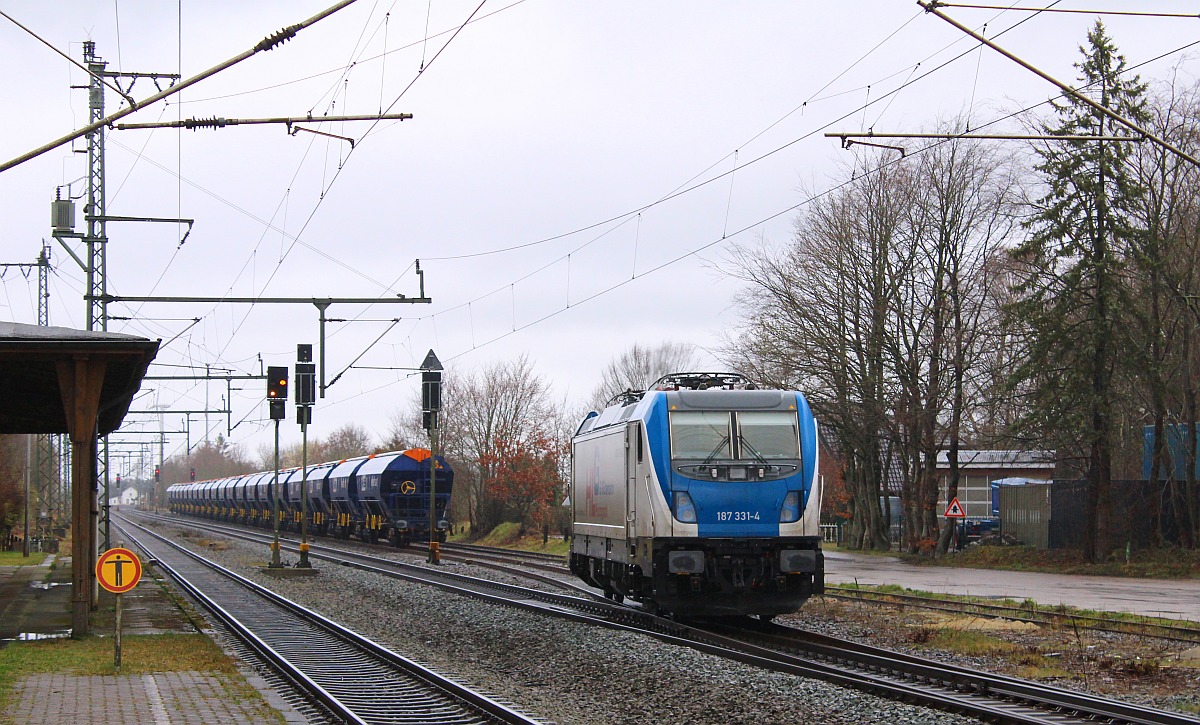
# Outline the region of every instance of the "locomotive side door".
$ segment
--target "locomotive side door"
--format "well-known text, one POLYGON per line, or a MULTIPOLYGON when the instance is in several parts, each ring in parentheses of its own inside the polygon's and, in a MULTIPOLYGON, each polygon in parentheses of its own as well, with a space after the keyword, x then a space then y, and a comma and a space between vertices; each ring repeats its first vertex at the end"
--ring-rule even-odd
POLYGON ((636 541, 639 536, 645 536, 649 532, 641 530, 650 524, 652 517, 645 495, 638 484, 638 477, 644 455, 639 421, 633 421, 626 424, 625 431, 625 483, 627 503, 626 539, 632 548, 637 546, 636 541))

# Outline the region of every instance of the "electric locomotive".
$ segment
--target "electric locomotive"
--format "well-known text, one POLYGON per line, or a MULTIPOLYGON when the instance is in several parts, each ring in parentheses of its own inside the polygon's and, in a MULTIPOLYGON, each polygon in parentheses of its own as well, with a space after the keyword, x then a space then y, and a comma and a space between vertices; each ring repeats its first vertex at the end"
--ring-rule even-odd
POLYGON ((627 597, 653 611, 685 616, 755 615, 767 618, 797 610, 809 596, 823 592, 823 557, 820 547, 817 425, 803 394, 794 391, 760 390, 734 373, 676 373, 660 379, 648 391, 628 392, 602 412, 587 415, 572 440, 572 477, 569 501, 575 523, 569 563, 574 574, 618 602, 627 597))

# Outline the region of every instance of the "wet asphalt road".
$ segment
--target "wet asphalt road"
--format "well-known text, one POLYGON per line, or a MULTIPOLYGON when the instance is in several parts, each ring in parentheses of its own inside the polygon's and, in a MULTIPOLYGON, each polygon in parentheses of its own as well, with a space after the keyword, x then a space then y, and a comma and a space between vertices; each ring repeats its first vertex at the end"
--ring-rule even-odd
POLYGON ((825 551, 825 580, 827 585, 876 585, 893 584, 920 591, 1021 600, 1030 599, 1045 607, 1063 604, 1079 608, 1200 621, 1200 579, 1175 580, 1123 578, 1019 572, 912 565, 894 557, 825 551))

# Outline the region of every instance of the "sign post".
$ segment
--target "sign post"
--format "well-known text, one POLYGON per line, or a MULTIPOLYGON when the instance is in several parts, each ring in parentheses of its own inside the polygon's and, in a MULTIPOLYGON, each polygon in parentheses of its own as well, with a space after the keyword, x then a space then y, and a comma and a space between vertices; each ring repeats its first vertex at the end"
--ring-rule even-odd
POLYGON ((106 590, 115 594, 115 668, 119 671, 121 664, 122 641, 121 640, 122 594, 134 588, 140 580, 142 573, 142 566, 140 560, 132 551, 122 548, 114 548, 106 551, 97 559, 96 574, 99 584, 106 590))
POLYGON ((960 550, 965 536, 965 531, 963 531, 963 522, 966 517, 966 512, 956 496, 949 503, 943 515, 947 519, 956 519, 954 531, 954 544, 956 550, 960 550))

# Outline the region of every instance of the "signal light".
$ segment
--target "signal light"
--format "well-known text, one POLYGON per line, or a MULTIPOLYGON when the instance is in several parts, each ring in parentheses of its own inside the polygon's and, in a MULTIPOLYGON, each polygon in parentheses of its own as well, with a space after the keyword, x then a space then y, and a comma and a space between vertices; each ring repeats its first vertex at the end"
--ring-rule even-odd
POLYGON ((191 467, 189 473, 190 479, 193 483, 196 479, 196 472, 194 467, 191 467))
POLYGON ((296 364, 296 379, 297 385, 295 402, 299 405, 314 405, 316 396, 315 371, 315 364, 300 362, 296 364))
POLYGON ((270 400, 279 400, 286 401, 288 398, 288 368, 285 366, 269 366, 267 370, 268 385, 267 388, 267 398, 270 400))
POLYGON ((422 373, 422 409, 425 411, 437 411, 441 410, 441 372, 433 371, 426 371, 422 373))
POLYGON ((161 478, 161 474, 160 467, 155 466, 154 471, 154 479, 155 483, 159 483, 161 478))

